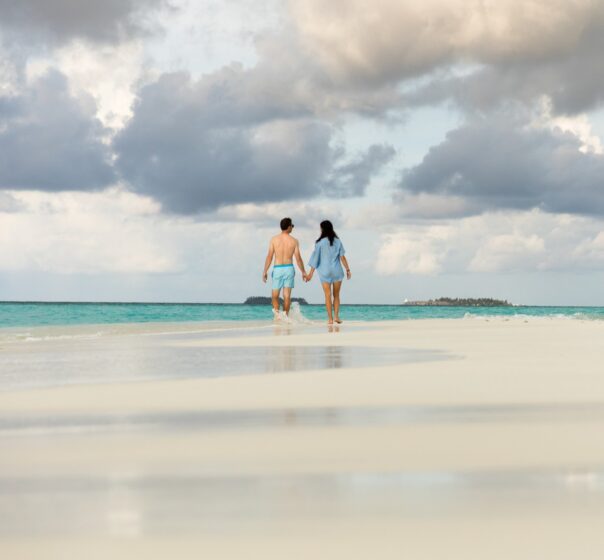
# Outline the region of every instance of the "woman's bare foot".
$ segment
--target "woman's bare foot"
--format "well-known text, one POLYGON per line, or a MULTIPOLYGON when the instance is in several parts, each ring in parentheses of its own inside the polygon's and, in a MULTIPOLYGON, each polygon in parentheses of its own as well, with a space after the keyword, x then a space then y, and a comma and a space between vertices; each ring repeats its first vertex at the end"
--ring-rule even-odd
POLYGON ((333 320, 328 320, 327 324, 331 326, 333 325, 333 320))
POLYGON ((336 323, 341 324, 342 322, 342 320, 338 317, 336 317, 335 320, 336 323))

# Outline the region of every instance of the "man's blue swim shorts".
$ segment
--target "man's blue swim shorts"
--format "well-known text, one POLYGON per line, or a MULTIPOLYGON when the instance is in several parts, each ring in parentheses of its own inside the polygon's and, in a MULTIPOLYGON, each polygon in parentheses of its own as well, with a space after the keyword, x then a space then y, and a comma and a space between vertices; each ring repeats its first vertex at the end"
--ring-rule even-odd
POLYGON ((277 290, 283 288, 294 288, 294 282, 295 272, 293 264, 284 264, 282 265, 274 265, 272 272, 272 289, 277 290))

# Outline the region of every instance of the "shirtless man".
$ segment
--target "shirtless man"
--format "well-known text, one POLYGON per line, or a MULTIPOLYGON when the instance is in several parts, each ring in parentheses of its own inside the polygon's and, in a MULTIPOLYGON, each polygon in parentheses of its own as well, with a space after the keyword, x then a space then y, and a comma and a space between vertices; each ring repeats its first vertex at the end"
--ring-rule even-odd
POLYGON ((272 300, 273 312, 277 320, 279 312, 279 297, 281 289, 283 289, 284 309, 285 315, 289 314, 291 303, 291 293, 294 283, 295 272, 293 262, 294 255, 303 278, 306 282, 306 275, 303 261, 300 253, 298 241, 290 235, 294 227, 291 218, 283 218, 280 223, 281 233, 273 237, 270 242, 263 273, 263 283, 267 282, 269 268, 274 258, 274 264, 272 274, 272 300))

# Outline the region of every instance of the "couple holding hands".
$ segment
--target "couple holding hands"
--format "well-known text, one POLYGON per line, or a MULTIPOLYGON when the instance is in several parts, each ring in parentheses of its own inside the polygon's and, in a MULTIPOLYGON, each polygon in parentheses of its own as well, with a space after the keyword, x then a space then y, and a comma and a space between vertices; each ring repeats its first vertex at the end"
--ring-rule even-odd
POLYGON ((341 323, 339 316, 340 300, 340 291, 345 269, 347 278, 351 279, 351 272, 345 256, 345 250, 330 221, 326 220, 320 223, 321 233, 315 244, 314 250, 308 264, 311 270, 306 274, 304 265, 300 252, 299 243, 291 234, 294 227, 291 218, 283 218, 280 223, 281 233, 271 239, 263 273, 263 282, 267 282, 269 268, 274 259, 272 275, 272 302, 275 319, 279 318, 279 293, 283 289, 284 311, 288 315, 291 304, 291 292, 294 286, 295 272, 293 262, 294 255, 305 282, 309 282, 317 269, 324 293, 328 320, 328 324, 341 323))

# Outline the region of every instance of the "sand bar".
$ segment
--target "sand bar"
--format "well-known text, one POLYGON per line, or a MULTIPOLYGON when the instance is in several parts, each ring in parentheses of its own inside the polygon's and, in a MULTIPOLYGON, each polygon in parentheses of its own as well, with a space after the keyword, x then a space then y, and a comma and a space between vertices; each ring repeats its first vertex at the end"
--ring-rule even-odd
POLYGON ((2 556, 25 558, 107 557, 134 558, 196 557, 331 558, 399 557, 402 549, 415 558, 569 558, 600 558, 604 543, 600 530, 604 517, 604 322, 554 318, 476 318, 459 320, 426 320, 345 325, 337 333, 315 325, 284 327, 255 325, 244 331, 170 333, 157 327, 83 338, 43 337, 28 342, 4 338, 0 349, 0 540, 2 556))

